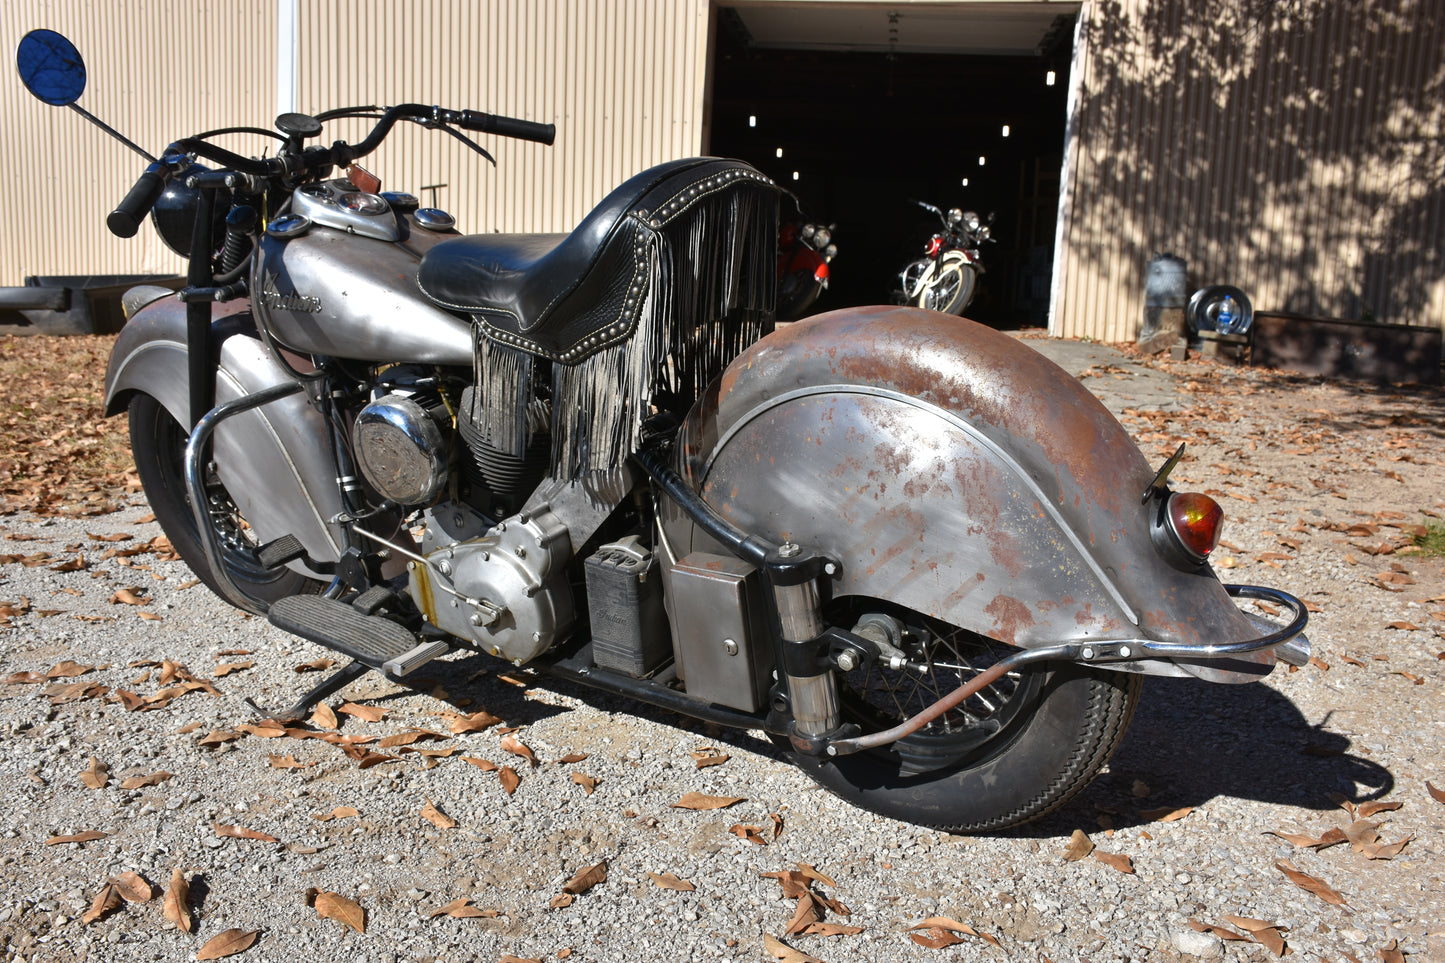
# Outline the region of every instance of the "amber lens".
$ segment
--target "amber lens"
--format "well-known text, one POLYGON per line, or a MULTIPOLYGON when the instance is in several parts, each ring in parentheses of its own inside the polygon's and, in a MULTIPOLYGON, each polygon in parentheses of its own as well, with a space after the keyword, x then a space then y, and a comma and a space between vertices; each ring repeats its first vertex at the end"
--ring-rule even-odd
POLYGON ((1200 558, 1207 556, 1218 544, 1223 524, 1223 512, 1218 503, 1207 495, 1196 493, 1175 493, 1169 497, 1167 510, 1170 526, 1184 547, 1191 553, 1200 558))

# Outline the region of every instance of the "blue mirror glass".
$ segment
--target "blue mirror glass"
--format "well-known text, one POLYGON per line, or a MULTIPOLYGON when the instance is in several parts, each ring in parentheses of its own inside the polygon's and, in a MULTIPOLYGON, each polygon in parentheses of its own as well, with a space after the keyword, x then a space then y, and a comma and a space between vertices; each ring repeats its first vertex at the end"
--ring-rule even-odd
POLYGON ((47 29, 36 29, 26 34, 19 44, 16 57, 17 67, 23 84, 35 97, 48 104, 56 106, 67 106, 78 100, 86 85, 86 69, 80 53, 70 41, 60 34, 47 29))

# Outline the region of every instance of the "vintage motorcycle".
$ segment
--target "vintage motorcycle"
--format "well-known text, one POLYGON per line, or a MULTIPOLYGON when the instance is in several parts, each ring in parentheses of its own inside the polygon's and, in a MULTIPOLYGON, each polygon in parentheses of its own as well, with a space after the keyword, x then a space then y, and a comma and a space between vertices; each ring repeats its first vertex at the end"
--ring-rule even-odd
MULTIPOLYGON (((1211 498, 1168 488, 1182 450, 1154 471, 1110 413, 1071 377, 1015 338, 935 311, 889 306, 837 310, 772 332, 779 188, 746 163, 702 157, 663 163, 624 182, 567 235, 460 235, 447 215, 380 186, 355 165, 402 122, 551 143, 553 126, 477 112, 405 105, 280 116, 267 157, 243 157, 195 136, 171 143, 107 220, 114 234, 133 236, 148 212, 167 241, 190 255, 185 289, 133 289, 104 383, 108 413, 129 412, 131 442, 146 495, 163 529, 193 570, 232 604, 353 660, 276 718, 293 719, 370 669, 400 680, 451 650, 472 650, 721 725, 768 732, 816 780, 854 805, 953 832, 998 830, 1053 811, 1089 781, 1120 742, 1147 674, 1243 683, 1307 658, 1304 605, 1277 589, 1222 585, 1207 563, 1223 518, 1211 498), (307 145, 331 117, 376 117, 360 144, 307 145), (1236 599, 1283 605, 1285 624, 1254 621, 1236 599)), ((60 36, 40 31, 20 45, 20 74, 43 101, 72 105, 84 86, 80 55, 60 36)))
POLYGON ((828 286, 830 275, 830 264, 837 253, 837 247, 833 240, 833 226, 822 226, 809 223, 799 224, 788 222, 780 227, 778 242, 777 269, 778 275, 775 311, 775 319, 779 321, 796 320, 808 312, 828 286))
POLYGON ((932 235, 925 248, 925 257, 910 263, 900 273, 901 297, 898 302, 960 316, 975 297, 978 276, 984 272, 980 249, 982 244, 990 239, 991 214, 986 224, 975 212, 952 208, 945 214, 939 207, 915 200, 915 204, 938 216, 943 228, 932 235))

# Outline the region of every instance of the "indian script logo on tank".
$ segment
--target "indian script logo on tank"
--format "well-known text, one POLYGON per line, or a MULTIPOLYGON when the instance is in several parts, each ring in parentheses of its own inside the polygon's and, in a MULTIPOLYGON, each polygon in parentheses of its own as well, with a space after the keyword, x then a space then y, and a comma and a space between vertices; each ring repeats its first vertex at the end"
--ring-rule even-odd
POLYGON ((277 290, 273 284, 269 284, 260 294, 260 300, 268 309, 307 313, 320 313, 322 309, 322 303, 320 297, 306 296, 294 291, 288 294, 284 294, 277 290))

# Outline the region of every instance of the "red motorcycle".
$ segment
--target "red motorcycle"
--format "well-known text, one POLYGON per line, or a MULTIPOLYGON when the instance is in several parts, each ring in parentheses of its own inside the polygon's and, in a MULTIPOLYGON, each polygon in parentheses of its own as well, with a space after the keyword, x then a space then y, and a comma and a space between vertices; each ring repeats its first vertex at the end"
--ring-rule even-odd
POLYGON ((832 227, 807 223, 800 225, 790 222, 782 225, 779 231, 777 266, 778 288, 777 293, 776 316, 778 320, 794 320, 803 316, 828 287, 830 262, 836 256, 837 248, 832 242, 832 227))

